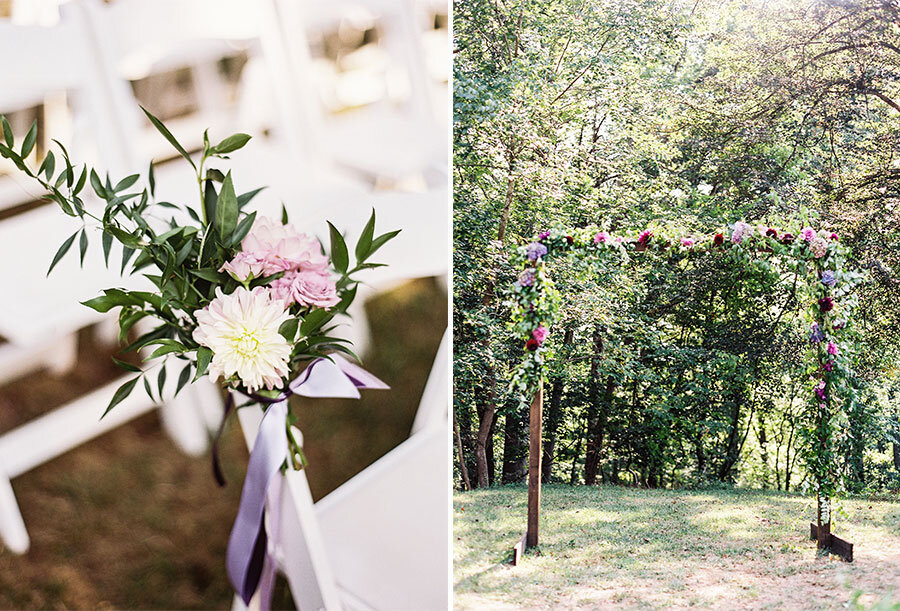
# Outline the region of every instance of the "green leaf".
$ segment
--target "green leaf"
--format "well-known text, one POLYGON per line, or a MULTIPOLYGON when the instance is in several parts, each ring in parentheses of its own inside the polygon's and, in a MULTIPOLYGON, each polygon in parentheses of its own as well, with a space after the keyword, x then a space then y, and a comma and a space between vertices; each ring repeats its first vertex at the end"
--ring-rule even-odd
POLYGON ((145 360, 150 360, 172 353, 182 353, 187 351, 187 347, 176 341, 171 339, 160 339, 153 342, 160 344, 145 360))
POLYGON ((346 312, 349 307, 355 299, 357 292, 358 286, 359 285, 355 284, 345 291, 340 302, 335 309, 338 312, 346 312))
POLYGON ((139 174, 133 174, 119 181, 113 189, 117 193, 126 189, 135 184, 139 178, 139 174))
POLYGON ((208 179, 204 181, 204 200, 203 204, 206 218, 209 222, 215 219, 218 195, 217 194, 212 180, 208 179))
POLYGON ((103 414, 101 415, 101 419, 107 415, 111 409, 121 402, 130 395, 141 376, 132 379, 124 383, 117 389, 103 414))
MULTIPOLYGON (((141 311, 136 311, 121 317, 120 314, 119 327, 120 327, 119 334, 119 338, 120 344, 124 342, 131 327, 139 320, 149 315, 147 312, 141 311)), ((127 311, 123 309, 123 313, 127 311)))
POLYGON ((132 372, 138 373, 142 373, 142 370, 138 367, 130 363, 120 360, 115 357, 112 357, 113 362, 118 366, 123 369, 132 372))
POLYGON ((283 225, 284 225, 288 224, 289 220, 287 211, 284 203, 282 201, 282 210, 281 221, 283 225))
POLYGON ((306 316, 301 323, 299 329, 302 336, 309 336, 313 331, 332 318, 333 314, 327 310, 321 309, 315 309, 306 316))
POLYGON ((240 195, 237 197, 238 203, 238 208, 241 209, 247 204, 260 192, 265 189, 265 187, 261 187, 245 193, 240 195))
POLYGON ((193 161, 187 152, 171 133, 163 124, 163 123, 142 106, 141 107, 142 110, 154 126, 166 139, 191 165, 196 171, 196 167, 193 161))
POLYGON ((101 238, 105 264, 108 268, 109 256, 113 239, 112 235, 108 232, 104 231, 101 238))
POLYGON ((369 252, 372 245, 372 241, 374 236, 375 222, 375 211, 373 207, 370 218, 363 230, 357 243, 355 250, 355 256, 358 263, 365 261, 371 253, 369 252))
POLYGON ((213 355, 212 351, 208 347, 200 346, 197 351, 197 363, 196 365, 197 369, 194 378, 194 382, 205 374, 213 355))
POLYGON ((288 342, 293 342, 296 337, 299 321, 297 318, 290 318, 279 326, 279 334, 283 336, 288 342))
POLYGON ((176 396, 188 382, 190 379, 191 368, 191 364, 189 362, 182 370, 179 376, 175 392, 176 396))
POLYGON ((215 220, 215 225, 220 237, 224 240, 233 233, 237 224, 238 212, 238 206, 230 170, 222 183, 222 187, 216 203, 215 220))
POLYGON ((371 256, 387 242, 397 236, 402 230, 396 230, 381 235, 373 240, 370 251, 368 256, 371 256))
POLYGON ((211 180, 221 183, 224 181, 225 176, 219 169, 210 168, 207 171, 206 179, 211 180))
POLYGON ((49 275, 52 270, 67 252, 71 246, 79 232, 76 231, 73 235, 68 238, 60 247, 56 253, 48 270, 47 275, 49 275))
POLYGON ((134 253, 135 249, 123 245, 122 255, 121 266, 120 274, 123 274, 128 262, 134 253))
POLYGON ((101 181, 95 170, 91 168, 90 177, 90 183, 93 189, 98 196, 103 199, 106 199, 106 190, 103 186, 101 181))
POLYGON ((144 377, 143 378, 143 384, 147 395, 148 395, 152 400, 154 396, 148 380, 146 376, 144 377))
POLYGON ((14 146, 14 136, 9 124, 5 116, 0 116, 0 124, 2 127, 3 136, 7 146, 11 148, 14 146))
POLYGON ((38 175, 45 174, 47 180, 51 180, 54 172, 55 166, 55 158, 52 151, 48 151, 48 152, 40 166, 38 170, 38 175))
POLYGON ((86 182, 87 176, 87 170, 86 166, 84 166, 78 180, 75 185, 73 192, 74 196, 80 193, 84 187, 86 182))
POLYGON ((80 264, 83 269, 84 259, 87 251, 88 245, 88 240, 85 229, 82 229, 79 241, 80 253, 80 264))
POLYGON ((224 139, 218 144, 210 148, 209 153, 212 155, 223 155, 238 150, 247 144, 251 138, 248 134, 238 133, 224 139))
POLYGON ((155 197, 155 183, 156 185, 155 176, 155 169, 152 160, 149 165, 148 175, 148 179, 150 191, 150 195, 155 197))
POLYGON ((244 217, 240 222, 234 232, 229 239, 226 246, 230 247, 240 243, 249 232, 255 220, 257 214, 256 210, 250 214, 244 217))
POLYGON ((21 158, 27 158, 32 151, 35 145, 37 136, 37 121, 35 120, 32 124, 23 141, 21 149, 21 158))
POLYGON ((175 266, 181 266, 190 254, 194 243, 193 239, 189 238, 177 253, 175 261, 175 266))
POLYGON ((347 247, 343 237, 330 221, 328 223, 330 232, 331 254, 331 259, 337 271, 342 274, 346 273, 349 263, 349 256, 347 247))
POLYGON ((167 375, 167 369, 164 364, 160 369, 158 376, 157 383, 158 394, 161 399, 164 387, 167 375))
POLYGON ((224 275, 212 268, 200 268, 193 270, 189 270, 191 274, 208 281, 216 283, 220 283, 224 279, 224 275))

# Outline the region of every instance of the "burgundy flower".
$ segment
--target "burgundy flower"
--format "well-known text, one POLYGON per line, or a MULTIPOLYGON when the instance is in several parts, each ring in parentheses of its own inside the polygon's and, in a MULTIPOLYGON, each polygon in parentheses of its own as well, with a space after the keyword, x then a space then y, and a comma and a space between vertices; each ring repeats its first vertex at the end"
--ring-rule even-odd
POLYGON ((793 243, 795 238, 791 233, 788 232, 784 234, 783 235, 781 239, 782 243, 786 245, 789 245, 793 243))
POLYGON ((835 241, 839 240, 838 239, 838 236, 835 232, 831 233, 830 238, 835 241))
POLYGON ((777 238, 778 234, 776 230, 773 228, 769 228, 766 232, 766 236, 773 238, 777 238))
POLYGON ((526 346, 527 350, 532 351, 536 351, 540 345, 538 341, 532 338, 529 338, 526 343, 526 346))
POLYGON ((567 241, 569 245, 572 245, 574 243, 574 239, 571 235, 567 235, 566 238, 567 241))
POLYGON ((724 238, 723 234, 719 233, 717 233, 714 237, 713 241, 716 246, 722 246, 724 243, 724 238))
POLYGON ((824 297, 818 301, 819 307, 822 312, 828 312, 832 310, 834 306, 834 303, 831 297, 824 297))
POLYGON ((645 230, 639 235, 638 242, 641 246, 646 246, 650 240, 653 234, 650 230, 645 230))
POLYGON ((833 368, 834 364, 834 362, 830 360, 824 363, 824 367, 825 371, 831 372, 833 368))

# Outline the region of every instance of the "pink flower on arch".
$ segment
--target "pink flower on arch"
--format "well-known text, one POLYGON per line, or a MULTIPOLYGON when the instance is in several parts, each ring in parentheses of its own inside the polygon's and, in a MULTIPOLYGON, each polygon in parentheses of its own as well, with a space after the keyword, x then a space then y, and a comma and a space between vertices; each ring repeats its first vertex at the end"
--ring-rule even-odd
POLYGON ((544 342, 549 333, 547 329, 543 325, 539 325, 536 329, 533 330, 532 335, 533 339, 540 345, 544 342))
POLYGON ((808 226, 803 228, 800 234, 801 239, 808 242, 812 241, 816 236, 815 230, 808 226))
POLYGON ((681 244, 686 248, 691 248, 694 246, 695 242, 693 238, 688 237, 684 237, 682 238, 681 239, 681 244))
POLYGON ((606 243, 610 240, 611 236, 606 232, 601 231, 594 236, 593 240, 595 245, 596 244, 606 243))
POLYGON ((830 355, 836 355, 839 353, 839 349, 837 345, 833 341, 829 341, 827 345, 827 353, 830 355))

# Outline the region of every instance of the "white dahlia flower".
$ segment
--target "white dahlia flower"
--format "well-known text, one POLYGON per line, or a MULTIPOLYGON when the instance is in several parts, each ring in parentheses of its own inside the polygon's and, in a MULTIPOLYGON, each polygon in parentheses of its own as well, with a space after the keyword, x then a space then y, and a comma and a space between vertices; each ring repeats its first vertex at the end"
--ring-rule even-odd
POLYGON ((290 317, 282 302, 271 298, 267 289, 261 287, 251 290, 240 287, 228 295, 223 295, 220 287, 216 292, 216 297, 206 308, 195 312, 198 324, 192 336, 198 343, 209 348, 214 353, 208 370, 211 379, 228 378, 236 375, 249 391, 254 392, 263 387, 270 389, 280 387, 282 381, 289 373, 289 360, 292 348, 288 341, 278 333, 280 325, 290 317))

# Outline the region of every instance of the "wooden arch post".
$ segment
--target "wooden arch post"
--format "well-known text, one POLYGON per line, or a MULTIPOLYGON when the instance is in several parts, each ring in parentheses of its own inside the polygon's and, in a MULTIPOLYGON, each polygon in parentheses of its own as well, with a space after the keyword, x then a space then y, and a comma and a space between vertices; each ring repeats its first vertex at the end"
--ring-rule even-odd
POLYGON ((538 388, 530 407, 529 426, 529 459, 528 482, 527 521, 527 530, 513 548, 512 562, 513 566, 518 564, 525 549, 539 546, 539 522, 541 486, 543 387, 543 379, 538 384, 538 388))

